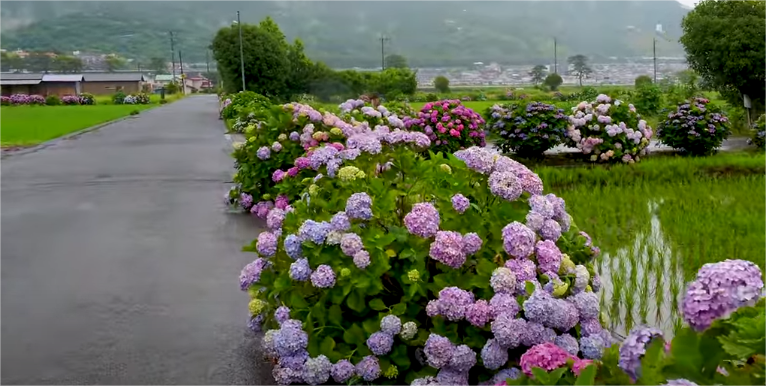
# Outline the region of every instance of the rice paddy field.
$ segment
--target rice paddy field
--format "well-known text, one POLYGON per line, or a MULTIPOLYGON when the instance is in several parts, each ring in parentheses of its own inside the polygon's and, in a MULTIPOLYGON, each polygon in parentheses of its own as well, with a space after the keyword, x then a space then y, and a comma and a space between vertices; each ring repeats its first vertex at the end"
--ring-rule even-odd
POLYGON ((566 199, 568 211, 581 229, 589 233, 602 252, 595 264, 604 284, 601 293, 603 322, 622 337, 636 324, 648 324, 662 329, 670 335, 681 326, 679 306, 687 282, 692 280, 702 265, 727 259, 744 259, 758 264, 763 271, 766 251, 766 157, 762 154, 742 152, 725 154, 704 158, 654 157, 634 166, 594 167, 534 167, 546 184, 546 189, 566 199))

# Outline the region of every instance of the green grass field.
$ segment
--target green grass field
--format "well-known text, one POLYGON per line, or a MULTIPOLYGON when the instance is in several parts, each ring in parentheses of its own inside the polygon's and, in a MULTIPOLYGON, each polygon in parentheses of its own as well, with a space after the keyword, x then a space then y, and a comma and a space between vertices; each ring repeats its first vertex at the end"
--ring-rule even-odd
POLYGON ((91 106, 23 106, 11 107, 3 106, 0 110, 0 143, 3 147, 12 146, 31 146, 73 132, 129 115, 132 110, 144 110, 159 105, 95 105, 91 106))

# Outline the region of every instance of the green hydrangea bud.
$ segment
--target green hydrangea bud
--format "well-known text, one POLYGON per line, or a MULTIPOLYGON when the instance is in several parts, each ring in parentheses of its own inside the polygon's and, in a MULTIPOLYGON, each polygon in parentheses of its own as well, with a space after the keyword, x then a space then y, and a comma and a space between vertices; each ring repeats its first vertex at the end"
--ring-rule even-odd
POLYGON ((347 181, 354 180, 358 177, 359 173, 365 174, 361 170, 354 166, 346 166, 341 168, 340 168, 337 174, 338 178, 339 178, 343 181, 347 181))
POLYGON ((342 268, 340 272, 341 277, 346 277, 350 276, 351 272, 350 269, 346 268, 342 268))
POLYGON ((313 133, 312 137, 313 139, 318 141, 322 139, 324 135, 324 133, 320 131, 316 131, 318 132, 313 133))
POLYGON ((414 322, 410 321, 408 322, 407 322, 402 325, 402 329, 400 333, 400 337, 404 340, 410 340, 414 338, 416 336, 417 332, 417 326, 414 322))
POLYGON ((311 196, 313 196, 317 194, 319 190, 319 188, 317 185, 313 184, 309 187, 308 191, 311 196))
POLYGON ((263 310, 265 308, 266 304, 265 302, 259 299, 254 299, 252 300, 251 300, 248 306, 251 314, 253 316, 259 315, 263 310))
POLYGON ((385 370, 384 375, 385 377, 389 379, 393 379, 397 377, 398 375, 398 368, 394 365, 393 364, 385 370))
POLYGON ((255 126, 253 125, 248 125, 245 130, 247 133, 251 133, 255 130, 255 126))
POLYGON ((360 170, 358 173, 357 171, 356 178, 365 178, 366 176, 365 172, 364 172, 360 170))
POLYGON ((281 142, 281 141, 285 141, 287 138, 286 134, 280 134, 277 138, 277 140, 281 142))
POLYGON ((416 282, 420 280, 420 275, 419 271, 415 269, 408 272, 408 277, 411 281, 416 282))
POLYGON ((448 174, 452 174, 452 171, 450 166, 445 164, 441 164, 440 167, 442 171, 448 174))
POLYGON ((330 131, 330 133, 336 136, 341 136, 343 134, 341 129, 337 128, 338 127, 333 127, 330 131))
POLYGON ((264 194, 262 197, 263 200, 271 200, 272 196, 269 194, 264 194))
POLYGON ((256 136, 251 136, 253 137, 248 138, 248 142, 252 142, 251 143, 255 141, 256 140, 256 136))
POLYGON ((560 281, 554 283, 552 296, 557 297, 562 297, 567 291, 569 286, 566 282, 562 281, 560 281))
POLYGON ((593 292, 592 287, 589 285, 587 285, 585 289, 585 292, 593 292))
POLYGON ((573 273, 575 269, 575 265, 572 261, 568 255, 564 254, 563 256, 562 254, 562 259, 560 265, 559 274, 562 275, 573 273))

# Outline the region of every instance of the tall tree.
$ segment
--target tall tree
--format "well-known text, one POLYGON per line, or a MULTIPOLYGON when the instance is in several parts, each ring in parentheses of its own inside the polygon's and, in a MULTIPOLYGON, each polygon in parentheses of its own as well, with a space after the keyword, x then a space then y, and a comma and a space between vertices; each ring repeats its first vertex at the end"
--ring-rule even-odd
POLYGON ((53 59, 49 56, 45 54, 41 53, 32 53, 24 59, 24 65, 25 69, 34 72, 47 72, 52 69, 53 59))
POLYGON ((168 63, 163 58, 157 57, 152 57, 148 65, 148 70, 155 72, 157 74, 168 74, 168 63))
POLYGON ((539 84, 544 81, 546 74, 547 71, 545 66, 541 65, 537 65, 532 68, 532 70, 528 73, 532 78, 532 80, 535 85, 539 84))
POLYGON ((52 65, 52 69, 55 71, 67 73, 77 73, 82 71, 84 66, 82 60, 76 57, 63 55, 58 55, 53 61, 52 65))
POLYGON ((105 62, 108 72, 113 72, 124 68, 126 64, 125 60, 115 55, 110 55, 106 57, 105 62))
POLYGON ((385 57, 385 68, 409 68, 406 58, 404 56, 396 54, 392 54, 385 57))
POLYGON ((2 52, 0 55, 0 66, 2 71, 5 72, 15 70, 21 70, 24 66, 24 62, 22 58, 15 54, 6 52, 2 52))
POLYGON ((701 2, 684 17, 682 24, 684 34, 680 40, 686 51, 688 65, 702 77, 705 82, 721 92, 728 102, 736 106, 741 106, 743 95, 747 95, 751 98, 755 112, 764 112, 765 81, 766 53, 766 12, 763 1, 722 1, 706 0, 701 2))
POLYGON ((568 63, 573 66, 573 73, 578 77, 579 85, 582 86, 582 82, 583 78, 587 78, 593 71, 588 65, 588 58, 583 55, 575 55, 568 58, 568 63))

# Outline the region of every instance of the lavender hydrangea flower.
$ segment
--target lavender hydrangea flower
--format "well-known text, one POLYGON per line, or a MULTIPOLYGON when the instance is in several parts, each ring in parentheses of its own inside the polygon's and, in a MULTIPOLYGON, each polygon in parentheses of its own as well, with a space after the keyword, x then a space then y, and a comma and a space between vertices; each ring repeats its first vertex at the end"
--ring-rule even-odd
POLYGON ((462 372, 448 366, 449 367, 444 367, 437 372, 436 380, 439 385, 464 386, 468 386, 468 376, 467 372, 462 372))
POLYGON ((561 225, 557 221, 553 220, 546 220, 543 225, 539 232, 543 239, 548 240, 556 241, 560 238, 561 234, 561 225))
POLYGON ((380 376, 381 371, 378 359, 374 356, 365 356, 356 366, 355 370, 357 375, 363 379, 368 382, 372 382, 380 376))
POLYGON ((461 267, 466 262, 466 254, 464 251, 463 237, 460 233, 451 231, 437 231, 435 239, 431 244, 429 254, 431 258, 451 267, 456 269, 461 267))
POLYGON ((499 267, 494 270, 490 279, 490 284, 493 289, 495 293, 500 293, 504 292, 512 294, 516 291, 516 277, 510 269, 503 267, 499 267))
POLYGON ((440 314, 440 310, 439 301, 438 299, 434 300, 431 300, 427 303, 426 308, 426 312, 428 317, 434 317, 439 315, 440 314))
POLYGON ((340 384, 344 384, 353 376, 355 372, 355 368, 353 364, 349 361, 344 359, 337 362, 336 364, 332 365, 330 373, 334 381, 340 384))
POLYGON ((280 358, 290 356, 301 350, 305 350, 308 344, 308 335, 299 328, 295 328, 293 324, 289 324, 286 322, 282 324, 282 328, 275 333, 273 338, 274 346, 277 354, 280 358))
POLYGON ((346 208, 345 212, 348 217, 354 219, 369 220, 373 217, 372 208, 372 200, 367 193, 355 193, 349 197, 346 203, 346 208))
POLYGON ((242 291, 246 291, 249 287, 260 280, 260 276, 262 271, 268 266, 268 261, 262 258, 258 258, 244 267, 241 272, 240 277, 240 287, 242 291))
POLYGON ((525 258, 520 259, 514 259, 508 260, 505 264, 506 268, 510 269, 515 275, 517 284, 516 293, 524 293, 527 280, 528 281, 536 281, 536 267, 534 262, 525 258))
POLYGON ((301 258, 291 264, 289 274, 291 279, 297 281, 304 281, 308 280, 312 272, 307 259, 301 258))
POLYGON ((682 379, 669 380, 663 385, 668 386, 697 386, 699 385, 693 382, 685 379, 680 378, 682 379))
POLYGON ((632 329, 619 348, 619 361, 618 366, 630 376, 634 379, 638 379, 640 374, 641 359, 646 352, 647 346, 656 338, 663 339, 662 331, 654 328, 643 326, 637 326, 632 329))
POLYGON ((402 329, 400 335, 401 339, 406 340, 410 340, 414 338, 417 333, 417 326, 414 322, 410 321, 411 322, 407 322, 402 325, 402 329))
POLYGON ((259 234, 256 245, 256 248, 259 253, 267 257, 271 257, 276 253, 277 247, 278 242, 276 237, 273 233, 269 232, 263 232, 259 234))
POLYGON ((388 315, 383 317, 380 324, 381 331, 388 334, 392 335, 392 336, 397 334, 401 331, 402 325, 401 321, 399 317, 394 315, 388 315))
POLYGON ((491 174, 488 180, 488 183, 491 193, 508 201, 514 201, 520 197, 522 193, 522 187, 520 182, 516 175, 510 172, 498 172, 496 171, 491 174))
POLYGON ((456 370, 460 372, 468 372, 472 367, 476 365, 477 361, 476 353, 470 347, 466 345, 461 345, 456 347, 449 362, 448 367, 452 369, 456 370))
POLYGON ((270 158, 271 153, 271 149, 268 147, 264 146, 260 148, 259 148, 256 153, 257 157, 262 160, 266 160, 270 158))
POLYGON ((583 336, 599 335, 603 330, 599 320, 597 319, 581 319, 580 324, 582 337, 583 336))
POLYGON ((413 206, 412 211, 405 215, 404 219, 404 223, 410 233, 425 238, 429 238, 435 235, 439 228, 440 218, 438 210, 430 203, 418 203, 413 206))
POLYGON ((469 233, 464 235, 462 240, 463 244, 463 252, 467 255, 472 255, 478 252, 481 248, 483 241, 478 234, 474 233, 469 233))
POLYGON ((538 241, 535 248, 539 268, 541 272, 558 272, 562 258, 562 255, 559 249, 553 241, 549 240, 538 241))
POLYGON ((514 222, 509 224, 502 229, 502 233, 504 248, 507 253, 513 257, 520 258, 528 257, 534 249, 536 238, 535 232, 520 222, 514 222))
POLYGON ((429 376, 427 376, 422 378, 418 378, 412 381, 411 386, 425 386, 436 385, 440 385, 440 383, 435 377, 429 376))
POLYGON ((298 233, 301 239, 305 241, 311 241, 316 244, 322 244, 330 230, 330 225, 326 222, 318 222, 311 220, 306 220, 300 227, 298 233))
POLYGON ((566 213, 566 208, 565 201, 561 198, 553 194, 547 194, 545 197, 550 204, 552 205, 553 209, 553 214, 552 218, 559 220, 565 217, 566 213))
POLYGON ((337 212, 332 218, 330 223, 333 230, 340 232, 348 231, 351 226, 350 221, 348 217, 345 212, 337 212))
POLYGON ((588 359, 601 359, 605 345, 604 341, 600 335, 593 335, 589 336, 580 338, 580 349, 582 353, 583 358, 588 359))
POLYGON ((539 176, 527 168, 526 167, 522 167, 515 172, 520 182, 523 191, 533 195, 541 195, 543 192, 543 185, 542 181, 539 176))
POLYGON ((302 376, 301 371, 297 371, 289 368, 287 368, 277 365, 272 370, 272 375, 276 383, 280 385, 289 385, 294 383, 298 383, 302 381, 302 376))
POLYGON ((450 363, 455 346, 447 338, 431 333, 425 344, 424 351, 428 365, 438 369, 450 363))
POLYGON ((496 293, 491 299, 489 303, 491 318, 495 319, 504 314, 514 317, 519 313, 519 306, 515 297, 508 293, 503 292, 501 293, 496 293))
POLYGON ((531 229, 535 231, 539 231, 542 229, 545 219, 542 215, 534 211, 530 211, 526 216, 526 225, 531 229))
POLYGON ((579 315, 575 306, 566 300, 553 298, 548 292, 537 290, 523 303, 524 313, 525 317, 530 321, 540 323, 546 327, 554 328, 560 331, 567 331, 574 327, 579 320, 579 315))
POLYGON ((553 343, 557 346, 560 347, 569 353, 570 355, 575 356, 579 353, 579 346, 578 342, 576 338, 569 334, 563 334, 556 337, 553 343))
POLYGON ((263 314, 262 314, 257 315, 257 316, 249 318, 248 324, 248 328, 252 331, 258 333, 262 331, 262 325, 264 318, 265 318, 263 314))
POLYGON ((365 250, 361 250, 354 255, 353 260, 354 264, 360 269, 364 269, 369 266, 371 262, 369 253, 365 250))
POLYGON ((302 257, 302 242, 299 237, 293 234, 291 234, 286 236, 284 243, 285 250, 289 257, 294 259, 298 259, 302 257))
POLYGON ((507 379, 511 379, 515 380, 521 377, 521 371, 517 368, 507 368, 501 370, 493 377, 491 381, 491 385, 495 385, 500 383, 507 382, 507 379))
POLYGON ((332 288, 335 284, 335 274, 332 269, 329 265, 321 265, 311 274, 310 278, 313 286, 319 288, 332 288))
POLYGON ((489 322, 491 314, 491 309, 489 303, 485 300, 479 300, 467 307, 465 314, 465 318, 468 322, 477 327, 482 328, 489 322))
POLYGON ((698 332, 707 329, 714 320, 728 316, 738 308, 747 305, 752 305, 760 298, 764 285, 759 267, 751 262, 740 260, 727 260, 717 263, 705 264, 698 272, 695 281, 690 284, 683 299, 682 307, 683 317, 686 322, 698 332))
POLYGON ((268 213, 267 218, 267 227, 273 230, 280 229, 282 226, 285 217, 285 213, 282 209, 274 208, 268 213))
POLYGON ((349 257, 353 257, 357 253, 363 250, 364 246, 362 242, 361 238, 358 234, 354 233, 346 233, 342 236, 340 244, 342 252, 349 257))
POLYGON ((491 324, 491 330, 494 335, 495 340, 499 345, 505 349, 512 349, 518 347, 521 342, 521 337, 526 326, 526 321, 520 318, 516 320, 512 315, 505 313, 498 316, 491 324))
POLYGON ((536 213, 546 219, 552 219, 554 216, 554 205, 545 196, 539 195, 533 195, 528 199, 528 203, 530 207, 532 212, 536 213))
POLYGON ((310 385, 324 384, 329 380, 332 364, 325 355, 320 355, 315 358, 309 358, 305 363, 303 377, 304 382, 310 385))
POLYGON ((366 343, 368 347, 372 352, 374 354, 378 356, 387 355, 391 351, 393 344, 393 336, 387 333, 379 331, 372 334, 368 339, 366 343))
POLYGON ((556 335, 554 331, 545 328, 542 324, 535 322, 527 322, 526 328, 523 332, 521 336, 521 344, 524 346, 532 346, 555 340, 556 335))
POLYGON ((240 206, 245 210, 249 209, 253 204, 253 199, 252 195, 246 193, 242 193, 240 196, 240 206))
POLYGON ((567 300, 575 306, 579 314, 580 318, 587 319, 597 319, 599 314, 599 300, 597 295, 592 292, 580 292, 571 296, 567 300))
POLYGON ((439 314, 450 321, 458 321, 464 319, 466 310, 469 306, 474 303, 474 295, 470 292, 461 289, 457 287, 445 287, 439 293, 439 300, 437 304, 439 305, 439 314))
POLYGON ((565 366, 570 356, 566 351, 552 343, 548 342, 531 347, 520 359, 520 364, 523 372, 528 376, 532 376, 532 368, 537 367, 546 371, 550 371, 560 367, 565 366))
POLYGON ((281 307, 278 307, 274 314, 275 320, 280 324, 290 319, 290 310, 288 307, 284 306, 279 306, 281 307))
POLYGON ((468 198, 461 194, 456 194, 451 198, 452 206, 457 212, 461 214, 465 212, 468 208, 470 206, 470 202, 468 198))
POLYGON ((475 146, 464 150, 460 150, 454 153, 455 157, 465 162, 467 167, 482 174, 489 174, 492 170, 495 161, 492 153, 486 149, 475 146))
POLYGON ((481 352, 481 356, 484 366, 488 369, 495 370, 505 365, 508 361, 508 350, 502 348, 500 344, 494 339, 489 339, 486 343, 481 352))

